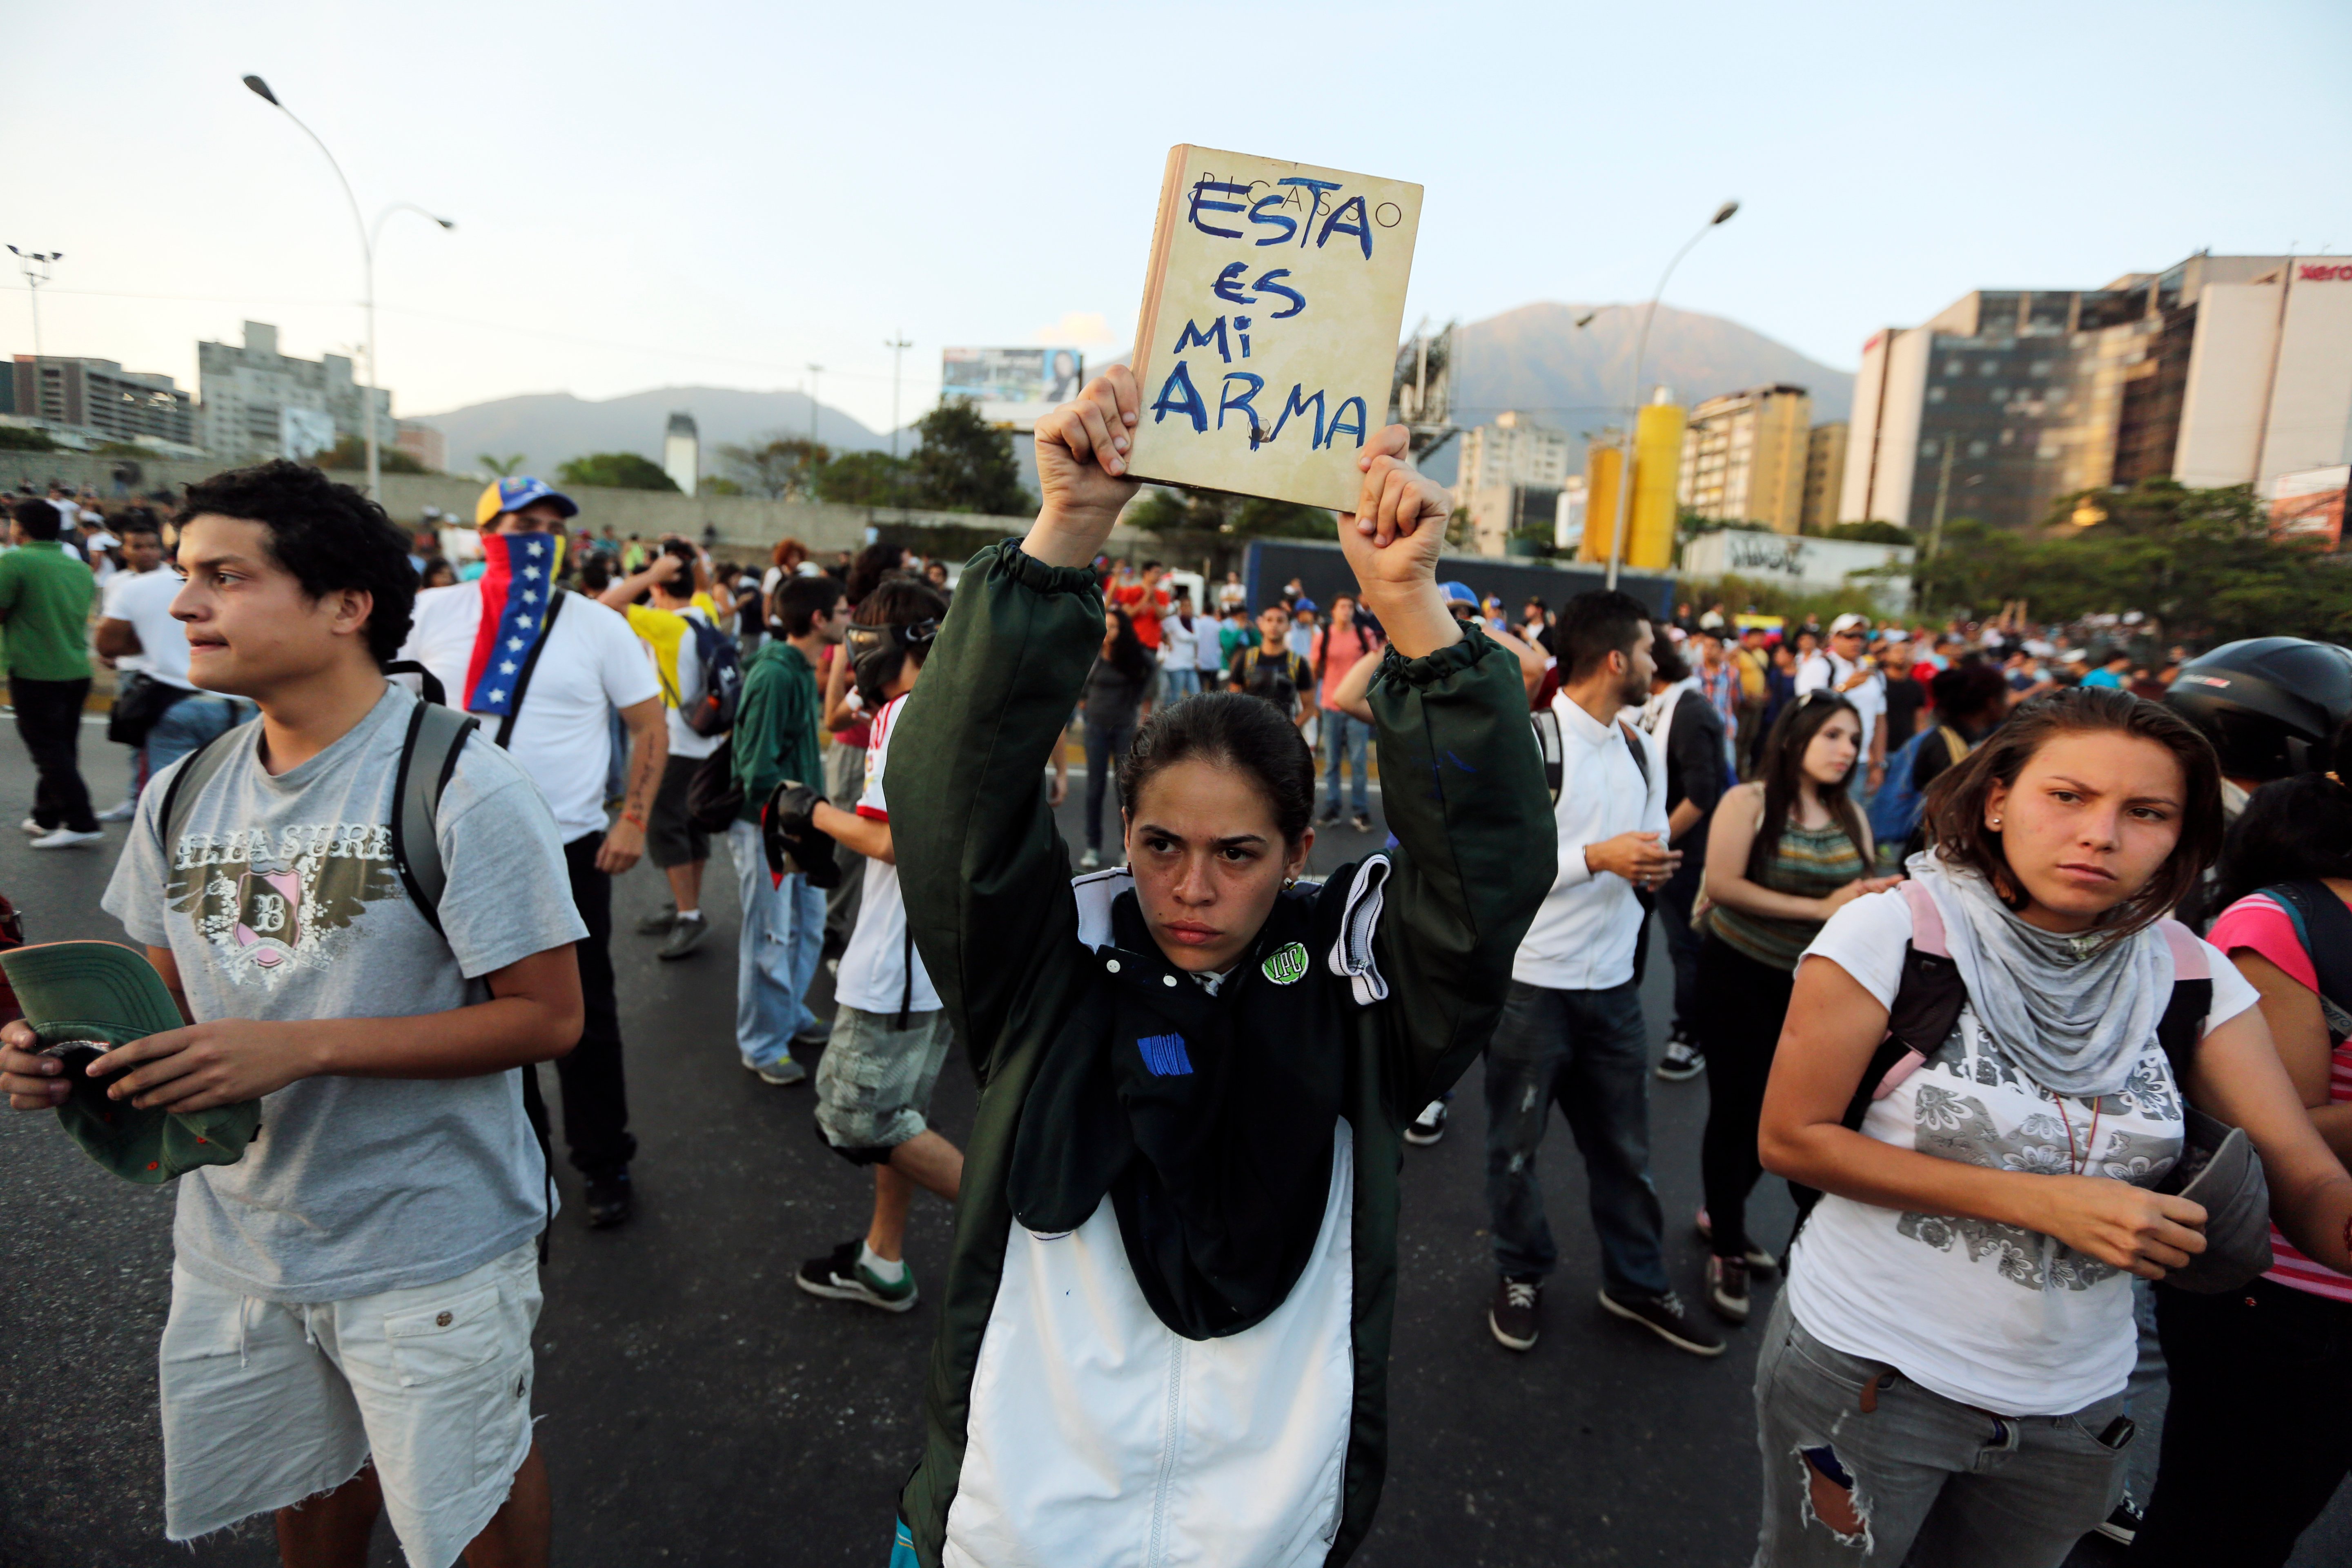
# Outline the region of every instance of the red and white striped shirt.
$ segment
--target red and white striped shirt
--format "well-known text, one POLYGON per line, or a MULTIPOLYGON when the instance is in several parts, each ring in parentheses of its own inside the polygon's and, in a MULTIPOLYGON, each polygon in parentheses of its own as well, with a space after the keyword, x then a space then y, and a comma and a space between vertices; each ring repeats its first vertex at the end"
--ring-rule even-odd
MULTIPOLYGON (((2318 986, 2315 963, 2298 940, 2293 918, 2273 900, 2259 892, 2233 903, 2216 921, 2208 940, 2226 953, 2247 949, 2263 956, 2297 983, 2316 993, 2318 986)), ((2273 1226, 2272 1235, 2274 1266, 2264 1277, 2273 1281, 2338 1301, 2352 1302, 2352 1276, 2343 1275, 2301 1254, 2273 1226)), ((2338 1038, 2332 1050, 2329 1089, 2330 1103, 2352 1102, 2352 1038, 2338 1038)))

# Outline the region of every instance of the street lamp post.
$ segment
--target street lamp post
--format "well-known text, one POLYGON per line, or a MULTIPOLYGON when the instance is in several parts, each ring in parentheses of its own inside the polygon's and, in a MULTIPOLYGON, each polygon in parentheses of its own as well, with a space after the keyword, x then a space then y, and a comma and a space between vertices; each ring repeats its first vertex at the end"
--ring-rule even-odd
POLYGON ((247 75, 241 79, 251 91, 278 110, 313 142, 330 163, 346 197, 362 247, 365 374, 361 390, 367 492, 372 499, 381 500, 380 451, 373 394, 379 378, 373 282, 373 254, 383 225, 394 213, 406 209, 426 217, 445 230, 454 229, 455 223, 412 203, 399 202, 384 208, 372 228, 364 220, 352 187, 325 142, 278 99, 265 80, 257 75, 247 75))
POLYGON ((1647 336, 1664 288, 1681 259, 1713 228, 1727 221, 1739 210, 1738 200, 1726 200, 1703 227, 1674 255, 1664 272, 1644 310, 1638 334, 1629 391, 1627 424, 1622 438, 1623 450, 1619 471, 1612 544, 1607 565, 1606 586, 1612 591, 1617 586, 1631 507, 1637 425, 1641 407, 1641 385, 1647 336))
POLYGON ((886 342, 885 346, 892 350, 894 355, 891 455, 894 462, 898 459, 899 447, 900 373, 903 351, 912 345, 911 341, 904 338, 902 330, 900 334, 893 339, 886 342))
POLYGON ((44 354, 38 315, 38 289, 51 279, 51 264, 62 258, 62 252, 27 252, 12 244, 7 247, 11 254, 19 258, 20 268, 27 282, 37 362, 44 354))

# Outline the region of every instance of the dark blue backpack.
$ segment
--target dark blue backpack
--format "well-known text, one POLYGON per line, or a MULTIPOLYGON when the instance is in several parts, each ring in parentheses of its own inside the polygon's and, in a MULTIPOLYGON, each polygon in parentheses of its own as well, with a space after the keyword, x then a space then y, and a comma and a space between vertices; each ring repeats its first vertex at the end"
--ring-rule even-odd
POLYGON ((1904 743, 1887 762, 1885 781, 1869 803, 1866 815, 1873 838, 1881 851, 1899 850, 1920 822, 1924 797, 1914 783, 1919 749, 1929 742, 1948 746, 1951 764, 1956 764, 1969 753, 1967 742, 1949 726, 1937 724, 1920 731, 1904 743))
POLYGON ((692 616, 685 616, 693 637, 701 682, 698 699, 680 714, 697 735, 709 736, 728 733, 735 724, 743 680, 738 647, 730 637, 692 616))

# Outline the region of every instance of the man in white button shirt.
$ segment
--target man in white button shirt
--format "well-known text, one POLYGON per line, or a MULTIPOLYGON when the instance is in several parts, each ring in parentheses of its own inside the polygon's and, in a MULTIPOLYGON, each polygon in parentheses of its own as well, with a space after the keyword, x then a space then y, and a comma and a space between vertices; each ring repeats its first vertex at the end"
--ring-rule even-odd
POLYGON ((1879 787, 1885 777, 1886 741, 1883 721, 1886 707, 1885 681, 1866 653, 1868 621, 1863 614, 1846 613, 1832 623, 1827 647, 1815 653, 1801 666, 1796 678, 1795 693, 1799 698, 1814 689, 1829 689, 1843 695, 1854 706, 1862 724, 1860 748, 1867 768, 1866 786, 1861 793, 1864 800, 1879 787))
POLYGON ((1485 1091, 1488 1112, 1486 1190, 1498 1279, 1488 1327, 1505 1346, 1527 1351, 1538 1336, 1540 1291, 1559 1256, 1544 1211, 1536 1157, 1555 1103, 1563 1110, 1586 1165, 1591 1215, 1602 1247, 1601 1307, 1697 1355, 1719 1354, 1723 1342, 1686 1316, 1664 1273, 1662 1205, 1648 1176, 1647 1039, 1633 968, 1646 912, 1638 893, 1654 893, 1675 871, 1681 857, 1667 847, 1666 766, 1659 742, 1626 721, 1624 710, 1648 700, 1654 668, 1650 611, 1623 593, 1593 591, 1568 600, 1551 637, 1565 676, 1547 717, 1557 725, 1561 770, 1556 809, 1558 875, 1518 952, 1502 1016, 1486 1056, 1485 1091))

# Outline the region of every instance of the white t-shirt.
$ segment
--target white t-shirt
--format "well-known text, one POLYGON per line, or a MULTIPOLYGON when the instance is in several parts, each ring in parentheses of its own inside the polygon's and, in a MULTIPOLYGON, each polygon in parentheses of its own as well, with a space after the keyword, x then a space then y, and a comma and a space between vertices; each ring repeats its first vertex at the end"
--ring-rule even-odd
MULTIPOLYGON (((2020 1415, 2068 1413, 2122 1390, 2137 1357, 2129 1275, 2026 1228, 1974 1219, 1904 1212, 1825 1194, 1798 1236, 1788 1276, 1790 1309, 1806 1330, 1836 1350, 1892 1365, 1935 1394, 2000 1414, 2020 1415)), ((2090 1173, 2151 1186, 2177 1162, 2184 1131, 2179 1095, 2160 1045, 2151 1033, 2126 1089, 2095 1100, 2053 1094, 2029 1079, 1965 1009, 1947 1045, 1867 1111, 1862 1133, 1895 1146, 1990 1168, 2053 1174, 2090 1173)), ((1834 962, 1881 1003, 1892 1005, 1912 929, 1909 905, 1897 889, 1852 900, 1831 920, 1805 953, 1834 962)), ((2205 1032, 2258 1004, 2256 990, 2208 943, 2214 996, 2205 1032)))
POLYGON ((1197 669, 1196 656, 1199 622, 1196 618, 1192 628, 1188 628, 1180 617, 1171 614, 1160 621, 1161 643, 1160 661, 1164 667, 1181 669, 1197 669))
POLYGON ((142 654, 118 658, 118 668, 142 670, 163 682, 192 690, 198 689, 189 679, 190 655, 184 626, 172 616, 169 610, 184 582, 176 572, 160 567, 149 573, 121 572, 106 584, 102 598, 102 618, 128 622, 142 645, 142 654))
MULTIPOLYGON (((549 803, 564 843, 607 828, 603 794, 612 752, 610 712, 660 697, 660 685, 646 649, 618 613, 583 595, 568 595, 539 659, 510 738, 509 750, 549 803)), ((420 591, 412 628, 399 657, 420 661, 441 681, 449 705, 460 707, 481 613, 482 591, 478 583, 420 591)))
POLYGON ((1828 689, 1844 697, 1855 709, 1861 723, 1858 754, 1860 758, 1857 778, 1867 773, 1872 738, 1886 706, 1885 679, 1874 668, 1868 679, 1849 690, 1839 692, 1837 688, 1861 666, 1828 649, 1816 652, 1801 666, 1795 680, 1795 692, 1799 697, 1815 689, 1828 689))
MULTIPOLYGON (((942 1005, 924 969, 920 953, 908 942, 907 916, 895 864, 874 858, 866 860, 860 911, 835 975, 835 1000, 866 1012, 895 1016, 904 1005, 910 1013, 936 1010, 942 1005)), ((872 721, 864 791, 855 809, 859 816, 888 822, 884 783, 888 747, 906 700, 903 695, 882 705, 872 721)))

